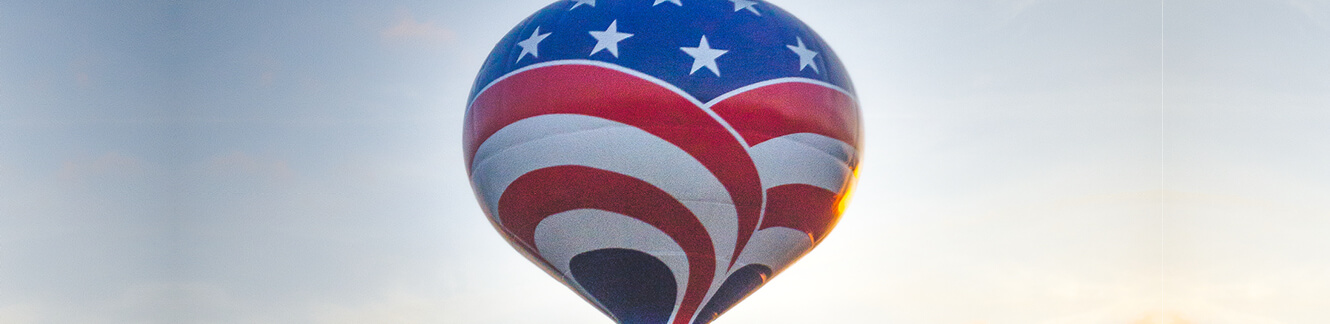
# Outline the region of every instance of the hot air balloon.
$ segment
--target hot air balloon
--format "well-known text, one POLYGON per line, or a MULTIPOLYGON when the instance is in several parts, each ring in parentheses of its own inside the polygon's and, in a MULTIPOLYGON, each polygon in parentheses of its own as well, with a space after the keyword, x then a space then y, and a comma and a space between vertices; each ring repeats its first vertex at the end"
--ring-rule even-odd
POLYGON ((828 45, 798 19, 768 2, 744 0, 576 0, 555 2, 521 22, 498 43, 480 70, 468 101, 464 129, 465 160, 475 194, 494 227, 514 248, 620 324, 704 324, 712 321, 819 244, 838 221, 855 179, 862 139, 858 103, 846 71, 828 45))

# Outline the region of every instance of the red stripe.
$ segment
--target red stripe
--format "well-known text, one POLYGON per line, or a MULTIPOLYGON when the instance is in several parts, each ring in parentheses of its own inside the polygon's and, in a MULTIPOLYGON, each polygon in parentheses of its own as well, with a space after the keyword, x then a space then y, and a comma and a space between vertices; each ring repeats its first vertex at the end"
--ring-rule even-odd
POLYGON ((789 82, 765 86, 733 96, 715 104, 711 108, 742 135, 749 146, 753 146, 772 138, 797 133, 814 133, 837 139, 857 148, 860 138, 858 105, 853 98, 841 92, 821 85, 799 82, 789 82))
POLYGON ((546 114, 581 114, 607 119, 637 127, 677 146, 697 159, 716 176, 729 193, 736 208, 738 228, 736 248, 730 260, 735 260, 756 227, 760 215, 762 191, 756 169, 742 144, 723 126, 702 109, 683 96, 657 84, 626 73, 607 68, 587 65, 558 65, 533 69, 515 74, 494 84, 472 102, 464 127, 465 157, 469 171, 475 153, 481 143, 503 127, 519 120, 546 114))
POLYGON ((599 209, 626 215, 650 224, 668 235, 681 246, 689 260, 689 277, 683 301, 678 312, 679 323, 686 323, 702 302, 715 271, 715 259, 713 246, 705 228, 687 208, 667 193, 639 179, 608 171, 580 166, 557 166, 533 171, 516 179, 499 198, 498 210, 503 228, 513 237, 526 244, 529 250, 535 250, 535 230, 540 221, 551 215, 575 209, 599 209))
POLYGON ((802 231, 809 234, 815 244, 821 241, 839 220, 840 216, 837 210, 837 204, 841 195, 816 186, 801 184, 789 184, 770 188, 767 192, 767 201, 766 214, 763 220, 762 228, 785 227, 802 231))

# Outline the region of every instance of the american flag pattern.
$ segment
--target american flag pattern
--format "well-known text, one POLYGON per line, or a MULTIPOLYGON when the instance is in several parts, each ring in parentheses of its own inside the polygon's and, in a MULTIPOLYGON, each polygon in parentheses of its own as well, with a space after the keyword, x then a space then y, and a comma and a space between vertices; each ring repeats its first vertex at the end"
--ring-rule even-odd
POLYGON ((499 42, 479 73, 469 101, 464 128, 465 158, 474 190, 490 221, 514 247, 619 323, 708 324, 818 244, 836 223, 856 174, 861 137, 859 110, 853 88, 839 60, 823 40, 790 14, 766 2, 747 0, 572 0, 555 2, 522 22, 499 42))

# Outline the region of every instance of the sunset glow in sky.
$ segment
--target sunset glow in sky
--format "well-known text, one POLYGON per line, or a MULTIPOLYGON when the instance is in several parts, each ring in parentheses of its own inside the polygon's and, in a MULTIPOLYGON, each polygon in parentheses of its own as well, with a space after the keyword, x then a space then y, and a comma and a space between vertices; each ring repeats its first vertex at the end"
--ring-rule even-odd
MULTIPOLYGON (((867 137, 857 190, 840 223, 819 248, 714 323, 1160 324, 1296 324, 1330 322, 1330 194, 1330 25, 1330 2, 1311 0, 1029 0, 851 1, 771 0, 815 29, 839 54, 857 89, 867 137)), ((0 0, 0 323, 607 323, 611 321, 514 251, 488 224, 471 191, 463 165, 460 132, 467 94, 481 64, 500 36, 550 0, 115 2, 0 0)))

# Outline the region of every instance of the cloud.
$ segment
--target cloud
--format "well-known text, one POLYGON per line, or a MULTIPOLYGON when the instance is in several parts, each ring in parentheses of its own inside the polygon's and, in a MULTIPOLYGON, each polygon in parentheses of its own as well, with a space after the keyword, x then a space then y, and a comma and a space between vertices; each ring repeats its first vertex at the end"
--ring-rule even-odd
POLYGON ((81 88, 86 88, 92 85, 93 79, 92 73, 100 64, 101 58, 94 55, 85 55, 70 62, 70 69, 74 76, 75 84, 81 88))
POLYGON ((31 304, 13 304, 0 306, 0 323, 18 324, 41 323, 41 318, 38 310, 36 306, 31 304))
POLYGON ((69 181, 78 181, 97 176, 131 176, 142 175, 145 171, 145 163, 139 158, 116 152, 110 152, 94 158, 66 161, 58 172, 59 179, 69 181))
POLYGON ((106 301, 106 316, 123 319, 127 322, 150 322, 154 319, 164 322, 173 322, 188 318, 197 323, 213 323, 232 322, 238 315, 242 302, 236 299, 223 287, 205 283, 191 282, 147 282, 128 287, 115 298, 106 301))
POLYGON ((380 32, 381 39, 387 42, 405 44, 434 45, 441 45, 449 43, 455 40, 456 36, 455 32, 449 29, 435 25, 432 21, 421 22, 416 20, 413 16, 408 13, 402 12, 399 16, 398 20, 391 26, 385 29, 380 32))
POLYGON ((330 304, 322 304, 311 307, 310 315, 315 319, 314 323, 327 324, 360 323, 429 323, 448 322, 449 299, 434 298, 401 292, 381 296, 375 301, 363 305, 353 306, 330 304))
POLYGON ((1051 0, 998 0, 996 4, 999 9, 1000 15, 1003 19, 1002 25, 1005 25, 1018 17, 1030 9, 1030 8, 1045 2, 1049 2, 1051 0))
POLYGON ((118 323, 262 323, 286 323, 291 321, 280 321, 244 312, 245 301, 236 299, 220 286, 188 282, 144 282, 127 286, 111 294, 97 296, 73 295, 65 294, 55 298, 27 297, 37 300, 0 306, 0 324, 67 323, 109 324, 118 323))
POLYGON ((244 152, 237 152, 216 156, 204 163, 203 168, 206 174, 221 176, 233 176, 237 175, 258 176, 273 179, 288 179, 294 176, 294 172, 286 161, 282 160, 252 155, 244 152))
POLYGON ((1327 11, 1315 4, 1302 0, 1288 0, 1288 5, 1298 11, 1319 28, 1323 30, 1330 30, 1330 21, 1326 21, 1324 13, 1327 11))
POLYGON ((1153 312, 1146 315, 1132 324, 1191 324, 1192 322, 1186 320, 1174 313, 1158 312, 1153 312))

